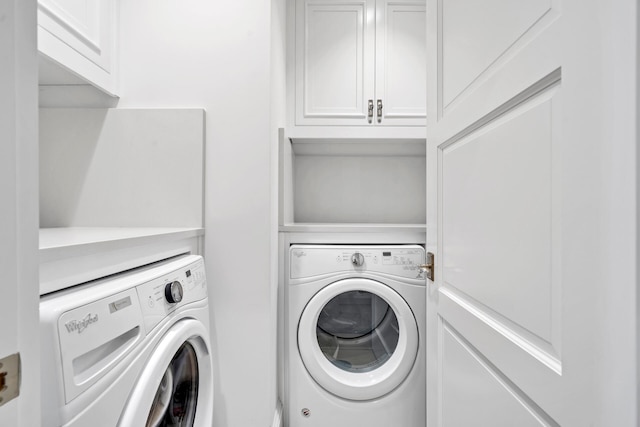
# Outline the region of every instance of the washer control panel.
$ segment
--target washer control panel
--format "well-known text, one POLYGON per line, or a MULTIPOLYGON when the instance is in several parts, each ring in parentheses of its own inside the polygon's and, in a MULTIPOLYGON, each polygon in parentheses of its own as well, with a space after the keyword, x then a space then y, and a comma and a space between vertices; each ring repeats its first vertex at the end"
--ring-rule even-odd
POLYGON ((424 275, 420 272, 419 265, 425 262, 425 252, 423 247, 415 245, 379 246, 293 245, 290 249, 290 278, 295 279, 345 271, 351 271, 362 272, 366 271, 383 273, 413 279, 423 279, 424 275))
POLYGON ((43 355, 58 354, 58 358, 46 356, 42 359, 45 376, 45 388, 49 392, 64 393, 59 397, 69 404, 106 376, 113 366, 118 365, 129 351, 164 319, 172 315, 177 308, 201 300, 204 307, 207 294, 205 271, 202 257, 195 255, 187 255, 145 266, 59 292, 43 296, 40 301, 40 331, 48 338, 43 341, 43 355), (165 292, 170 289, 169 299, 165 292))
POLYGON ((140 285, 136 287, 142 310, 145 324, 147 331, 151 329, 170 313, 180 306, 204 299, 207 295, 206 279, 203 261, 199 261, 168 274, 140 285))

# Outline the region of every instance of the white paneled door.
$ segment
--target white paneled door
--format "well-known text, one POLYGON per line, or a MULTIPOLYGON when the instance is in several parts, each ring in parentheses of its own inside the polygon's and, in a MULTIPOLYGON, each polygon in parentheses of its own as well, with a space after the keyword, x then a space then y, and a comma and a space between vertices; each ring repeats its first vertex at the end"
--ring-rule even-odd
POLYGON ((37 60, 35 35, 36 21, 36 1, 14 0, 0 0, 0 108, 0 207, 0 270, 2 274, 0 305, 0 426, 28 427, 40 425, 40 404, 38 306, 38 202, 37 60))
POLYGON ((599 219, 586 190, 594 182, 599 163, 592 151, 602 149, 603 122, 591 119, 599 113, 604 93, 595 85, 601 81, 599 67, 606 67, 598 50, 601 6, 594 2, 550 0, 431 0, 427 1, 428 32, 428 96, 427 205, 428 250, 436 255, 435 281, 428 284, 428 427, 591 426, 599 416, 594 389, 598 388, 595 354, 603 344, 597 338, 595 283, 602 271, 589 255, 589 243, 597 245, 598 233, 589 238, 589 219, 599 219))

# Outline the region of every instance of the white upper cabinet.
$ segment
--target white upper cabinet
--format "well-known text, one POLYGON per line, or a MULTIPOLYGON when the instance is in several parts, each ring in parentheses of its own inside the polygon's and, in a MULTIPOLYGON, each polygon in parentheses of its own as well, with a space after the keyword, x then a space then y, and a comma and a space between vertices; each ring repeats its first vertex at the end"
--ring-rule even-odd
POLYGON ((425 125, 426 112, 426 17, 424 1, 409 1, 377 0, 376 19, 378 31, 376 33, 376 66, 375 77, 376 123, 386 125, 425 125), (379 102, 383 104, 379 115, 377 112, 379 102))
POLYGON ((382 126, 424 126, 426 114, 426 23, 425 4, 423 0, 296 0, 295 21, 295 125, 382 126))
POLYGON ((297 4, 296 77, 296 124, 328 124, 361 125, 366 124, 368 119, 368 99, 373 103, 374 94, 375 4, 374 0, 348 1, 337 1, 299 0, 297 4))
POLYGON ((38 51, 49 59, 107 93, 112 95, 116 95, 115 62, 116 34, 115 26, 116 22, 116 0, 67 0, 63 1, 49 0, 38 0, 38 51))

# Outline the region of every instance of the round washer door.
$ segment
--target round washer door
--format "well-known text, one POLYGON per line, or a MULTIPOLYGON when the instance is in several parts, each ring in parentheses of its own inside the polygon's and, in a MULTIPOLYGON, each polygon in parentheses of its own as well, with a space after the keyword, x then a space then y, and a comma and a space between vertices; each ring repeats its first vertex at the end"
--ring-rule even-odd
POLYGON ((377 398, 390 392, 400 385, 411 371, 417 355, 419 341, 418 330, 414 315, 407 303, 397 292, 385 284, 369 279, 354 278, 341 280, 328 285, 313 296, 304 309, 298 325, 298 348, 305 367, 316 382, 334 395, 351 400, 367 400, 377 398))
POLYGON ((187 427, 199 427, 210 426, 212 422, 213 385, 211 360, 206 331, 202 324, 192 319, 185 319, 178 322, 168 330, 154 349, 134 387, 119 422, 119 426, 159 427, 164 426, 187 427))

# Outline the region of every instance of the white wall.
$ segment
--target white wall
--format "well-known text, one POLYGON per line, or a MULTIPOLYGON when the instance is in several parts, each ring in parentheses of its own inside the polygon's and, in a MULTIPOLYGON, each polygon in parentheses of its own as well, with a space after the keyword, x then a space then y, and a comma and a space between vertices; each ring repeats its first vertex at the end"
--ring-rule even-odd
POLYGON ((22 371, 20 396, 0 407, 0 424, 10 426, 36 426, 40 424, 38 297, 38 178, 37 101, 36 0, 0 0, 0 115, 0 230, 0 270, 2 274, 0 306, 0 358, 19 352, 21 357, 22 371))
POLYGON ((293 169, 294 195, 294 222, 305 223, 389 223, 424 224, 426 203, 422 195, 426 194, 425 168, 426 158, 418 155, 404 156, 382 156, 360 155, 355 156, 311 155, 296 155, 294 161, 293 169))
POLYGON ((204 112, 200 109, 126 109, 81 108, 41 108, 39 116, 40 176, 40 224, 42 228, 61 227, 203 227, 203 184, 204 112))
MULTIPOLYGON (((279 156, 278 152, 279 136, 278 128, 285 128, 286 122, 286 38, 287 0, 272 0, 271 29, 271 137, 272 155, 271 159, 272 177, 272 193, 271 206, 273 219, 272 228, 271 264, 273 268, 272 272, 271 301, 272 354, 274 357, 273 366, 279 366, 277 357, 278 340, 277 331, 279 331, 278 318, 279 289, 278 284, 279 277, 278 272, 279 259, 278 230, 277 223, 279 204, 277 175, 279 170, 279 156)), ((279 370, 273 369, 271 380, 275 386, 281 378, 279 370)), ((281 421, 276 416, 273 426, 278 427, 281 421)), ((278 384, 277 393, 279 394, 282 384, 278 384)))
POLYGON ((120 107, 193 107, 206 109, 205 251, 212 312, 212 337, 215 381, 214 426, 268 426, 273 416, 275 393, 274 269, 272 253, 275 222, 272 201, 273 182, 272 159, 273 128, 271 113, 271 0, 239 0, 220 2, 196 0, 187 3, 168 0, 121 1, 120 62, 121 66, 120 107))

